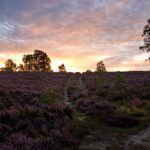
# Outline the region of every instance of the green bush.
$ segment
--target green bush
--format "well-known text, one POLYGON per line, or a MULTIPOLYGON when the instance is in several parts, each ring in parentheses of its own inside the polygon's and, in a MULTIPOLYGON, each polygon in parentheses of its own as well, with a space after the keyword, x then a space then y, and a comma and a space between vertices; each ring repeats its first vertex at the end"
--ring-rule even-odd
POLYGON ((113 86, 111 88, 108 92, 108 95, 109 99, 115 101, 127 98, 128 96, 128 92, 126 86, 126 80, 121 74, 117 74, 113 82, 113 86))
POLYGON ((98 86, 97 93, 99 96, 106 96, 107 94, 107 89, 104 88, 105 82, 105 78, 101 75, 99 78, 98 82, 98 86))
POLYGON ((126 85, 126 81, 125 77, 120 74, 117 74, 114 80, 114 87, 118 88, 122 88, 126 85))
POLYGON ((128 95, 128 92, 124 89, 117 89, 113 87, 109 90, 108 94, 109 96, 110 101, 111 100, 114 101, 123 100, 121 99, 126 99, 128 95))
POLYGON ((48 104, 57 103, 59 101, 58 98, 58 97, 52 90, 48 90, 48 91, 43 92, 38 101, 38 103, 43 104, 48 104))

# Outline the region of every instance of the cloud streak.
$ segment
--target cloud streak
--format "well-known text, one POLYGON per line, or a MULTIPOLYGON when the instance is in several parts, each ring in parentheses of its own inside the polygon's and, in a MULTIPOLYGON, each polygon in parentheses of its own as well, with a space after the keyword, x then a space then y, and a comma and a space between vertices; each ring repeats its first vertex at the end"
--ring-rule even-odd
MULTIPOLYGON (((22 60, 18 56, 31 52, 35 49, 41 49, 46 51, 52 59, 54 70, 57 70, 58 63, 66 63, 66 65, 70 71, 83 71, 87 69, 94 70, 97 62, 103 59, 109 70, 149 70, 148 64, 144 62, 146 54, 142 55, 138 52, 138 48, 142 41, 141 37, 142 30, 150 13, 150 0, 91 0, 39 0, 28 0, 24 1, 16 0, 0 0, 0 51, 1 55, 10 54, 18 63, 22 60), (138 55, 141 56, 139 61, 136 59, 138 55)), ((3 63, 5 59, 0 57, 0 62, 3 63)))

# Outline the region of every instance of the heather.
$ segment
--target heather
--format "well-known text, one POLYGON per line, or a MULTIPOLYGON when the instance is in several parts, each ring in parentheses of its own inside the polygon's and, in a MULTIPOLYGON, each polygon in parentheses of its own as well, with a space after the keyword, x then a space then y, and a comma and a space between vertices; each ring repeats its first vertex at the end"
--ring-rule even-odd
POLYGON ((1 81, 0 84, 0 149, 8 150, 15 149, 21 149, 28 150, 32 149, 43 150, 50 149, 54 150, 79 149, 86 149, 86 144, 97 141, 104 146, 107 143, 111 148, 123 146, 119 143, 126 143, 130 147, 135 147, 137 144, 129 145, 129 137, 137 133, 148 126, 150 121, 150 86, 149 82, 150 76, 150 72, 119 72, 113 73, 103 72, 72 73, 62 73, 30 72, 4 72, 0 74, 1 81))
POLYGON ((70 125, 72 115, 72 110, 68 106, 63 103, 63 89, 67 76, 68 75, 61 74, 39 73, 1 73, 0 94, 1 92, 0 101, 0 149, 30 149, 52 149, 56 150, 59 149, 63 149, 66 147, 70 147, 78 142, 71 136, 72 129, 70 125))

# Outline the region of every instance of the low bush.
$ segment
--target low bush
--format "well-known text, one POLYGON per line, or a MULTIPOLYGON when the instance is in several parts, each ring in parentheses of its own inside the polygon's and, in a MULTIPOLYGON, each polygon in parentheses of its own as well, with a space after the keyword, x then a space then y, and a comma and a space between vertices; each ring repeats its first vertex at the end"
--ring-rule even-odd
POLYGON ((60 150, 73 145, 77 143, 77 140, 74 139, 72 135, 72 129, 70 124, 71 122, 72 115, 72 111, 69 107, 64 104, 60 103, 61 104, 49 105, 51 106, 45 105, 44 107, 44 105, 39 107, 26 105, 24 106, 15 106, 10 108, 9 110, 1 111, 0 116, 0 149, 11 149, 15 150, 22 149, 20 150, 43 149, 60 150))
POLYGON ((76 104, 77 104, 77 108, 81 111, 94 116, 103 116, 107 114, 109 114, 113 112, 115 108, 113 106, 109 101, 105 101, 98 99, 100 98, 94 97, 93 98, 91 97, 92 98, 88 100, 88 98, 86 99, 82 99, 78 100, 76 104))
POLYGON ((52 90, 48 90, 44 92, 43 92, 39 98, 39 101, 38 99, 37 103, 42 104, 49 104, 58 103, 59 102, 59 98, 52 90))

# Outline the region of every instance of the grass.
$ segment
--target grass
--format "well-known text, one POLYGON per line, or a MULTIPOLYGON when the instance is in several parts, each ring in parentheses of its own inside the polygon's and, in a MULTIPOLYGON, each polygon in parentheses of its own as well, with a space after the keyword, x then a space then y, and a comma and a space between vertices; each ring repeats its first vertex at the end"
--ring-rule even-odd
POLYGON ((75 133, 77 137, 83 138, 83 136, 87 134, 99 125, 99 120, 91 117, 92 116, 88 116, 87 114, 80 112, 82 111, 74 110, 73 120, 72 122, 74 130, 75 128, 75 133))
POLYGON ((103 140, 114 141, 114 145, 113 143, 109 148, 111 150, 117 150, 117 148, 119 149, 123 145, 130 135, 136 134, 136 133, 145 127, 146 126, 139 126, 132 128, 126 128, 112 127, 108 125, 99 117, 93 117, 81 112, 77 110, 74 110, 73 118, 72 123, 74 131, 74 135, 79 138, 81 143, 92 143, 103 140), (117 143, 115 142, 117 139, 117 143))
POLYGON ((132 107, 134 108, 130 108, 128 111, 128 114, 133 116, 140 117, 144 117, 146 115, 146 111, 142 108, 138 108, 132 107))

